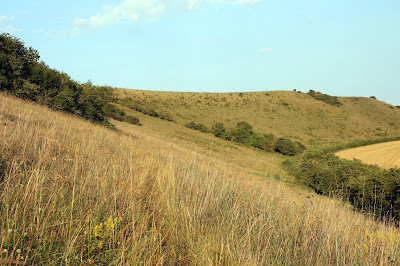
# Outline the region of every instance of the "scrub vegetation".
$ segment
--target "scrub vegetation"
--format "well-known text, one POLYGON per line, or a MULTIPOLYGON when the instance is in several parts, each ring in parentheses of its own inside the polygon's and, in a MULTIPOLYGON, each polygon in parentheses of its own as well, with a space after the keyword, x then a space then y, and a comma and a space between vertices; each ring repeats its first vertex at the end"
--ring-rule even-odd
POLYGON ((74 81, 66 74, 50 68, 43 61, 39 62, 40 55, 35 49, 26 47, 21 40, 9 34, 3 33, 0 36, 0 90, 24 99, 40 103, 45 105, 55 110, 59 110, 77 115, 96 123, 112 128, 112 124, 108 122, 108 117, 135 124, 139 123, 138 119, 134 117, 126 115, 123 111, 109 103, 113 97, 113 88, 102 86, 93 86, 90 81, 82 85, 74 81))

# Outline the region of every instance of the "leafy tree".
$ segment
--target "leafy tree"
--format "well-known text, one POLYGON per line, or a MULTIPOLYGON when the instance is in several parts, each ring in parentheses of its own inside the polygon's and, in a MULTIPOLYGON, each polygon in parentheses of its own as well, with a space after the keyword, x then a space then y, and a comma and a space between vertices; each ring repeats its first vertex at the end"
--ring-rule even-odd
POLYGON ((305 146, 298 142, 295 142, 287 138, 279 138, 275 143, 275 151, 285 155, 293 156, 305 150, 305 146))
MULTIPOLYGON (((107 118, 106 110, 109 106, 112 99, 113 90, 108 87, 100 87, 94 86, 89 82, 85 84, 80 84, 74 81, 66 74, 50 68, 43 62, 38 62, 39 58, 38 52, 30 47, 28 49, 21 40, 6 33, 0 34, 0 91, 5 91, 21 98, 41 103, 48 106, 53 109, 67 112, 82 116, 87 119, 107 126, 112 127, 107 118)), ((131 122, 137 119, 129 118, 131 122)))
POLYGON ((250 146, 252 143, 251 136, 253 132, 252 130, 252 126, 246 122, 242 121, 243 122, 238 122, 235 128, 232 132, 232 138, 234 141, 242 143, 248 146, 250 146))
POLYGON ((213 132, 214 136, 221 138, 225 138, 227 134, 226 130, 223 123, 217 122, 214 126, 213 124, 212 130, 212 134, 213 132))

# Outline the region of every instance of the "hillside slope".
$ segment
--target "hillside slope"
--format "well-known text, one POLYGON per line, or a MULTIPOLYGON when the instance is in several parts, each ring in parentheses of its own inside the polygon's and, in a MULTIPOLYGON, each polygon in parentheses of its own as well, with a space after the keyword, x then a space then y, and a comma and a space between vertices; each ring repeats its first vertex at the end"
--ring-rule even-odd
POLYGON ((318 147, 322 145, 347 142, 362 139, 370 139, 389 136, 400 136, 400 109, 375 99, 355 97, 340 97, 338 98, 344 105, 339 106, 333 106, 315 99, 306 93, 283 91, 232 93, 194 93, 172 92, 162 92, 119 89, 119 103, 129 107, 134 105, 153 110, 172 118, 176 123, 183 125, 192 121, 205 124, 209 129, 217 122, 222 122, 228 127, 233 127, 237 122, 245 121, 252 125, 254 130, 261 133, 271 133, 277 136, 289 137, 302 142, 308 146, 318 147))
MULTIPOLYGON (((334 265, 338 264, 355 265, 400 264, 400 233, 398 229, 375 221, 367 216, 357 213, 348 205, 295 188, 290 188, 283 183, 267 177, 262 178, 249 175, 247 169, 236 168, 221 155, 218 161, 181 141, 175 142, 171 136, 156 137, 150 126, 137 127, 129 124, 116 122, 122 133, 110 130, 64 113, 52 111, 45 107, 0 94, 0 223, 1 247, 0 264, 21 263, 41 265, 115 264, 238 265, 334 265)), ((151 120, 143 122, 151 125, 151 120)))

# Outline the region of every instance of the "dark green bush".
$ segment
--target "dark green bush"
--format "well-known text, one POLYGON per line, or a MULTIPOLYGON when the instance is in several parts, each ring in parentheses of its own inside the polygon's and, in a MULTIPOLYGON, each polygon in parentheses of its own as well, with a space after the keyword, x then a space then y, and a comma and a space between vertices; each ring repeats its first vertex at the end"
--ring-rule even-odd
POLYGON ((320 92, 315 92, 314 90, 310 90, 307 94, 314 98, 314 99, 322 101, 330 105, 337 106, 341 106, 342 104, 336 96, 332 96, 325 94, 324 94, 320 92))
POLYGON ((189 122, 191 123, 187 123, 185 126, 192 129, 200 131, 204 133, 209 133, 210 131, 206 126, 201 123, 189 122))
MULTIPOLYGON (((21 40, 9 34, 4 33, 0 35, 0 90, 17 96, 18 97, 43 104, 53 109, 68 112, 85 118, 94 122, 113 128, 109 122, 106 115, 109 102, 112 98, 113 90, 108 87, 100 87, 94 86, 90 83, 80 84, 74 81, 66 74, 50 68, 43 62, 38 62, 40 57, 37 51, 31 48, 27 48, 21 40)), ((115 113, 117 119, 119 114, 115 113)))
POLYGON ((329 195, 337 195, 348 201, 358 209, 372 213, 378 218, 383 219, 390 217, 400 220, 400 168, 386 170, 373 165, 368 165, 358 160, 344 160, 332 154, 325 155, 314 153, 306 153, 296 165, 293 161, 284 163, 294 174, 297 179, 302 183, 314 189, 317 193, 329 195))
POLYGON ((305 150, 305 146, 298 142, 295 142, 287 138, 279 138, 275 143, 274 147, 275 151, 285 155, 293 156, 305 150))
POLYGON ((138 100, 134 100, 131 98, 123 98, 125 99, 118 100, 118 103, 127 107, 135 111, 140 112, 146 115, 158 118, 169 121, 173 121, 173 117, 167 112, 164 112, 156 111, 154 107, 138 100))
POLYGON ((227 139, 227 135, 228 135, 223 123, 217 122, 217 123, 213 125, 212 130, 212 134, 213 132, 214 136, 225 139, 227 139))
POLYGON ((133 116, 129 115, 126 115, 124 116, 122 121, 125 122, 133 124, 138 124, 140 123, 139 119, 133 116))
POLYGON ((243 122, 238 122, 236 126, 232 131, 231 133, 232 135, 232 140, 238 142, 242 143, 248 146, 251 146, 252 144, 252 135, 253 131, 252 130, 252 126, 246 122, 242 121, 243 122))

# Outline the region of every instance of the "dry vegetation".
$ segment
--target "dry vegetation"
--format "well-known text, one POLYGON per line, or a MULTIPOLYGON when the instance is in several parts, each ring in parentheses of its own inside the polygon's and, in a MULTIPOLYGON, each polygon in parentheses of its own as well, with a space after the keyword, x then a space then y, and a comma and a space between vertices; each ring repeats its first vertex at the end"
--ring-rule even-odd
POLYGON ((366 98, 338 97, 343 104, 341 107, 329 105, 321 101, 316 100, 306 93, 283 91, 255 92, 241 93, 194 93, 129 90, 119 89, 119 98, 129 98, 142 103, 143 106, 148 106, 161 113, 168 113, 178 124, 183 125, 192 121, 205 124, 209 129, 217 122, 223 122, 228 128, 234 126, 237 122, 245 121, 252 125, 256 132, 273 134, 288 137, 300 141, 308 146, 318 146, 341 142, 348 142, 361 139, 371 139, 383 137, 400 135, 400 110, 376 99, 366 98))
POLYGON ((178 143, 172 145, 164 139, 140 132, 137 127, 120 123, 117 127, 123 128, 125 133, 112 131, 68 115, 51 111, 44 107, 0 94, 0 168, 2 180, 0 184, 0 229, 1 245, 0 264, 16 263, 58 265, 95 264, 147 264, 208 265, 213 264, 236 265, 283 265, 332 265, 336 264, 359 265, 400 264, 400 232, 396 228, 376 222, 365 215, 356 213, 347 205, 287 186, 282 182, 268 177, 262 178, 247 174, 247 169, 236 167, 222 156, 218 161, 211 155, 178 143))
POLYGON ((342 158, 351 160, 354 159, 358 159, 366 163, 371 164, 376 164, 383 168, 388 169, 396 167, 400 167, 400 141, 396 141, 392 142, 384 143, 372 145, 341 151, 335 154, 342 158))

